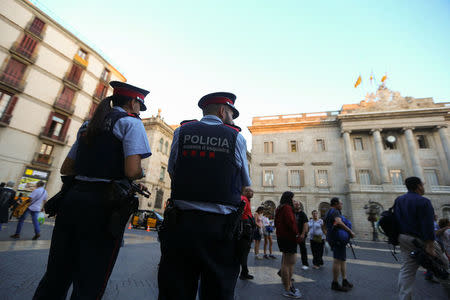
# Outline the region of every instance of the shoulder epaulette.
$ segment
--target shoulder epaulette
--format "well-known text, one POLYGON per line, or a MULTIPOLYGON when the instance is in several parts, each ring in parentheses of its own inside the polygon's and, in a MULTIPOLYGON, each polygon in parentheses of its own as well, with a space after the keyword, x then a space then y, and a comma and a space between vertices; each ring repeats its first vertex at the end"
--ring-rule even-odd
POLYGON ((185 120, 181 122, 180 123, 181 127, 182 126, 188 123, 194 122, 198 122, 198 120, 197 119, 193 119, 191 120, 185 120))

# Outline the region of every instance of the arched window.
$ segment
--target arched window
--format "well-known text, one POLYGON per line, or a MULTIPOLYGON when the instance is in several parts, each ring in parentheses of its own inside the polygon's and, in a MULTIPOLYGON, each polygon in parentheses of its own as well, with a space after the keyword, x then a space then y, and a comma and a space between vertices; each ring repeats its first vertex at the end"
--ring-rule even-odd
POLYGON ((159 151, 162 152, 163 151, 163 147, 164 141, 162 137, 159 142, 159 151))
POLYGON ((167 154, 168 152, 168 143, 166 140, 165 145, 165 149, 164 153, 167 154))
POLYGON ((326 202, 322 202, 319 204, 319 208, 320 218, 325 218, 326 214, 330 208, 330 204, 326 202))

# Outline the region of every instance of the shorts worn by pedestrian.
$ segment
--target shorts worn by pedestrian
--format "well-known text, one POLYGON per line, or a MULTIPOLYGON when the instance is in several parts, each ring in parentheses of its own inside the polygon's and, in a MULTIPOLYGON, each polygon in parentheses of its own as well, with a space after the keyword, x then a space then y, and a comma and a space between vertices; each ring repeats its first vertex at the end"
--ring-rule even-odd
POLYGON ((134 204, 133 199, 118 195, 119 187, 116 183, 120 181, 125 186, 129 186, 132 180, 142 177, 141 159, 148 157, 151 153, 144 126, 138 115, 140 110, 146 110, 143 99, 149 92, 128 84, 112 81, 111 85, 114 89, 113 96, 103 99, 97 108, 92 119, 80 128, 77 138, 61 168, 61 174, 75 176, 74 182, 68 187, 62 189, 67 191, 58 205, 46 272, 40 282, 33 299, 65 299, 70 285, 74 284, 71 299, 101 299, 105 290, 119 251, 125 227, 134 204))
POLYGON ((166 208, 164 222, 159 235, 161 243, 161 257, 158 274, 159 300, 195 299, 199 288, 199 299, 234 299, 234 291, 239 271, 240 257, 237 232, 240 218, 241 194, 243 187, 250 185, 246 155, 246 142, 232 122, 239 114, 234 105, 235 95, 228 93, 214 93, 204 96, 199 102, 199 107, 202 108, 204 117, 199 121, 182 122, 181 127, 175 129, 168 169, 171 179, 171 204, 166 208))

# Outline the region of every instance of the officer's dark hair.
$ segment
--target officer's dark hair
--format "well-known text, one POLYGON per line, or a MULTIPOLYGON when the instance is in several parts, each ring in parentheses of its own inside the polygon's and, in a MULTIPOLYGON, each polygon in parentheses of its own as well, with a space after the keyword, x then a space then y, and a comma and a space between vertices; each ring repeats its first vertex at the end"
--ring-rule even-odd
POLYGON ((282 195, 280 199, 280 204, 279 206, 286 204, 287 204, 293 207, 293 201, 294 193, 293 193, 290 191, 285 191, 282 195))
POLYGON ((416 191, 417 187, 422 183, 420 178, 416 177, 409 177, 405 179, 405 184, 407 188, 408 191, 416 191))
POLYGON ((112 110, 111 101, 113 106, 118 106, 123 107, 127 102, 131 100, 131 98, 114 95, 114 96, 107 97, 102 100, 97 107, 91 119, 88 124, 88 127, 86 133, 86 141, 88 144, 102 131, 105 118, 112 110))
POLYGON ((333 197, 330 201, 330 206, 332 206, 332 207, 338 204, 339 204, 339 198, 337 197, 333 197))

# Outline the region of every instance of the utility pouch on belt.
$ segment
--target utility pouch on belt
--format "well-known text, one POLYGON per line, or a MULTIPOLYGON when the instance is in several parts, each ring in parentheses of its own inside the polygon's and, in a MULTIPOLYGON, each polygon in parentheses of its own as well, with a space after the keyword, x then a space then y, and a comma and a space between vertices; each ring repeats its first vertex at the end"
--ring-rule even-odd
POLYGON ((70 189, 74 184, 75 180, 75 176, 61 176, 61 179, 63 183, 63 185, 60 191, 48 200, 46 202, 44 206, 44 210, 48 215, 50 217, 57 215, 59 208, 61 204, 62 200, 70 189))
POLYGON ((166 203, 166 207, 164 211, 164 219, 161 227, 160 230, 163 230, 169 228, 173 228, 176 226, 177 220, 177 210, 174 205, 174 201, 172 199, 168 199, 166 203))
POLYGON ((244 201, 241 201, 240 205, 236 211, 229 214, 229 217, 227 225, 225 229, 226 237, 226 239, 231 241, 232 240, 236 238, 239 239, 240 232, 239 228, 240 220, 244 211, 245 203, 244 201))

